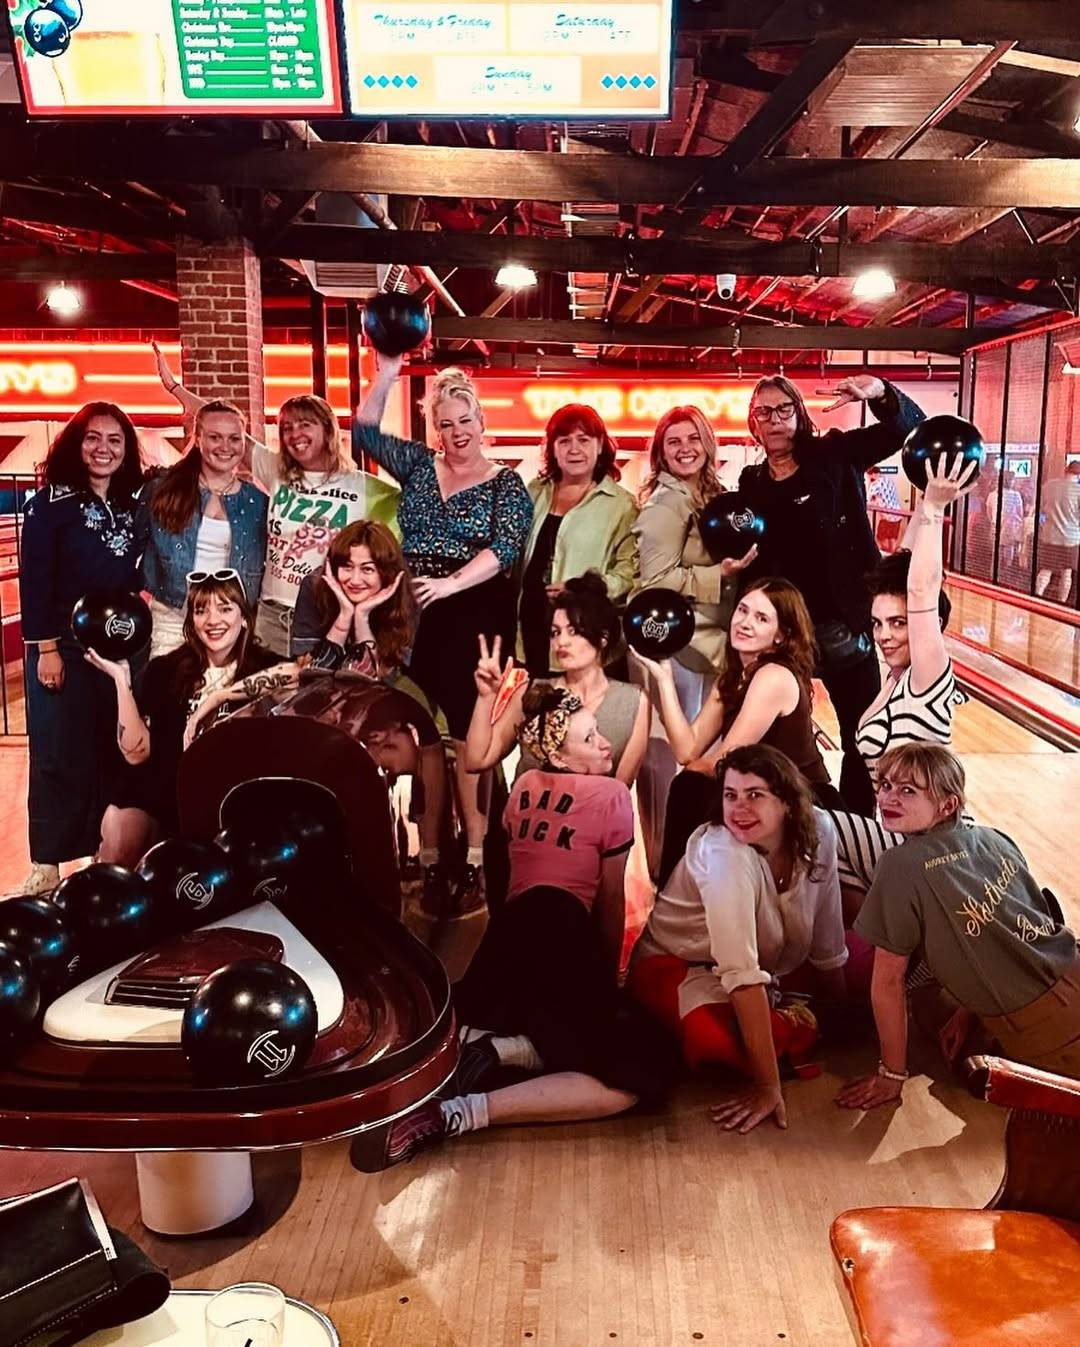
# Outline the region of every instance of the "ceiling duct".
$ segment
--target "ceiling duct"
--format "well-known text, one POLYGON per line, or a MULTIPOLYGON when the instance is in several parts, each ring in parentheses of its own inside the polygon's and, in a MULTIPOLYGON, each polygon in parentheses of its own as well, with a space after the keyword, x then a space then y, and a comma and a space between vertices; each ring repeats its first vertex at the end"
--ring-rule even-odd
MULTIPOLYGON (((301 264, 313 289, 328 297, 351 299, 367 299, 386 287, 392 272, 401 270, 390 265, 363 261, 320 261, 301 259, 301 264)), ((324 224, 345 225, 365 230, 379 227, 348 194, 321 193, 315 204, 316 221, 324 224)), ((377 196, 376 200, 385 212, 387 208, 387 196, 377 196)))
MULTIPOLYGON (((568 292, 571 317, 575 319, 601 319, 605 317, 610 276, 606 271, 598 272, 571 271, 568 275, 568 292)), ((619 208, 617 204, 592 204, 578 203, 564 205, 564 220, 568 234, 572 237, 612 237, 619 233, 619 208)), ((573 346, 576 355, 592 358, 598 354, 600 347, 592 342, 573 346)))

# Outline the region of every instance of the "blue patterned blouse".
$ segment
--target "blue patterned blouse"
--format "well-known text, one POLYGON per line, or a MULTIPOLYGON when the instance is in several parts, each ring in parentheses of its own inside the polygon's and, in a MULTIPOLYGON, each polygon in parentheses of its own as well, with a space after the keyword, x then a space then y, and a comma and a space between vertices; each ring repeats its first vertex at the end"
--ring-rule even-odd
POLYGON ((494 477, 454 493, 447 501, 443 499, 436 472, 434 455, 425 445, 386 434, 373 425, 353 422, 353 452, 358 461, 364 451, 401 484, 398 518, 405 555, 436 556, 466 562, 487 548, 495 554, 503 570, 511 569, 522 553, 531 524, 533 505, 522 479, 513 469, 503 468, 494 477))

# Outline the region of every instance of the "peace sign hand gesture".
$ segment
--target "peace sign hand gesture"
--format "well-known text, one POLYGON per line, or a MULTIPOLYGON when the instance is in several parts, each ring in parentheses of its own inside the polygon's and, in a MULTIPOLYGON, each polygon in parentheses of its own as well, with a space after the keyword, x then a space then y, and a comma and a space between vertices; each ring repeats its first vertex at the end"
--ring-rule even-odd
POLYGON ((482 633, 479 638, 480 657, 474 673, 474 677, 479 697, 494 700, 504 679, 509 675, 514 663, 513 657, 507 659, 505 666, 501 664, 501 636, 494 636, 490 650, 486 638, 482 633))

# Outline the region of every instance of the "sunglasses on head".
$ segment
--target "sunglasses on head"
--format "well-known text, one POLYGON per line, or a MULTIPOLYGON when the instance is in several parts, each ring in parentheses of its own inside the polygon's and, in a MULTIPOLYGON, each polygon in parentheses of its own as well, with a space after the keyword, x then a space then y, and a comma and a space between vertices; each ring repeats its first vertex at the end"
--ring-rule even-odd
POLYGON ((241 578, 237 570, 232 567, 211 572, 205 571, 193 571, 187 574, 185 578, 189 589, 211 582, 223 582, 234 580, 239 586, 246 600, 246 591, 241 578))

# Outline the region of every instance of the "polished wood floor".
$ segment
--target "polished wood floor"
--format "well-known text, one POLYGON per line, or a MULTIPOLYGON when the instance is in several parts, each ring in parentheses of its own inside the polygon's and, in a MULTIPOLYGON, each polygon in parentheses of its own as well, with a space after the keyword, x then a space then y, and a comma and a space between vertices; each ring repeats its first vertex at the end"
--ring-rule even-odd
MULTIPOLYGON (((0 1154, 0 1193, 6 1196, 74 1173, 89 1177, 109 1220, 132 1234, 183 1286, 216 1288, 246 1278, 270 1280, 330 1313, 346 1347, 587 1347, 612 1342, 648 1347, 701 1343, 722 1347, 835 1347, 853 1342, 828 1245, 828 1223, 843 1208, 876 1204, 983 1205, 995 1191, 1002 1169, 1002 1116, 943 1078, 921 1075, 907 1087, 903 1107, 856 1116, 837 1110, 831 1100, 844 1077, 872 1068, 877 1056, 870 1046, 827 1060, 820 1079, 788 1085, 789 1129, 761 1128, 744 1139, 720 1133, 709 1122, 705 1106, 724 1091, 722 1082, 702 1080, 682 1087, 665 1113, 596 1124, 494 1131, 466 1138, 379 1177, 354 1172, 344 1142, 255 1159, 259 1210, 239 1230, 212 1239, 164 1241, 140 1227, 130 1156, 0 1154)), ((974 703, 961 711, 957 741, 967 760, 974 813, 1017 837, 1039 879, 1057 889, 1076 924, 1080 921, 1072 841, 1079 831, 1080 755, 1053 752, 974 703)), ((0 749, 0 837, 4 838, 3 875, 15 879, 23 861, 25 763, 21 751, 0 749)), ((441 944, 448 964, 461 964, 478 932, 457 926, 441 944)), ((928 1049, 918 1048, 918 1066, 934 1067, 928 1049)))

